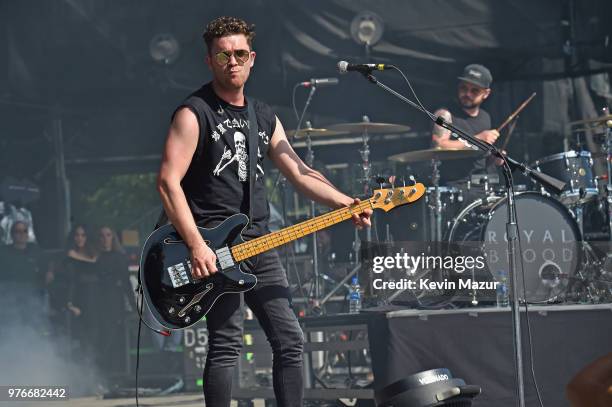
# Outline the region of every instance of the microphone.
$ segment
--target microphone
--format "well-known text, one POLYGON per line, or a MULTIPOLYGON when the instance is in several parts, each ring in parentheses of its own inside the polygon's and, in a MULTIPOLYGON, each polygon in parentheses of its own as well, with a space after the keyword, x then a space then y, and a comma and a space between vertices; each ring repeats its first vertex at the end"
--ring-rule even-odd
POLYGON ((344 74, 349 71, 355 71, 363 73, 368 74, 376 70, 381 71, 392 68, 384 64, 352 64, 345 61, 338 61, 337 68, 339 73, 344 74))
POLYGON ((304 82, 299 83, 299 86, 305 87, 307 88, 315 86, 327 86, 336 85, 340 82, 338 78, 314 78, 304 82))

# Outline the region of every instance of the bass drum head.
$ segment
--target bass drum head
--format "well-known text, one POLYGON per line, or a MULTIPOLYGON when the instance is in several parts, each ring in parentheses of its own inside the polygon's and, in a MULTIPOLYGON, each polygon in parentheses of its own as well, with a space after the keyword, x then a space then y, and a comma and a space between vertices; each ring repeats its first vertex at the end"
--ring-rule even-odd
MULTIPOLYGON (((520 297, 529 302, 544 302, 557 300, 559 296, 565 293, 580 263, 580 233, 576 222, 569 212, 561 203, 554 199, 535 192, 527 192, 516 195, 517 219, 520 243, 517 247, 517 253, 521 253, 524 270, 524 282, 525 292, 520 297)), ((503 198, 495 204, 490 213, 489 219, 481 235, 489 269, 494 277, 498 276, 500 271, 508 272, 509 268, 506 231, 507 213, 507 198, 503 198)), ((523 275, 520 261, 516 267, 519 279, 519 292, 523 293, 523 275)))
MULTIPOLYGON (((518 274, 520 298, 532 303, 540 303, 558 300, 560 295, 564 294, 572 280, 581 261, 580 236, 578 225, 570 213, 559 201, 536 192, 524 192, 515 195, 520 246, 517 242, 517 260, 516 269, 518 274), (522 264, 524 268, 524 291, 519 253, 522 257, 522 264)), ((501 276, 509 277, 508 247, 506 230, 507 216, 507 197, 489 197, 474 202, 468 206, 459 214, 450 230, 448 240, 452 243, 462 245, 479 245, 484 256, 487 270, 483 278, 501 282, 501 276)))

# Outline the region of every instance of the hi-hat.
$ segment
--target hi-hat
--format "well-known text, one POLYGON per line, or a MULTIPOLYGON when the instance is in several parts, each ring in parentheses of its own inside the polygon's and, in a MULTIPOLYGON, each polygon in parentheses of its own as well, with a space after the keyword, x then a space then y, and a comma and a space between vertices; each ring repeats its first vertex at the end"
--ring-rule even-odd
POLYGON ((584 127, 580 127, 572 128, 571 132, 574 133, 591 131, 597 133, 602 133, 605 131, 604 124, 602 123, 589 127, 590 126, 584 127))
POLYGON ((577 125, 588 124, 599 124, 603 125, 605 123, 609 121, 612 123, 612 114, 609 114, 594 118, 586 119, 570 122, 569 125, 573 126, 577 125))
POLYGON ((440 161, 478 157, 484 155, 483 151, 468 149, 453 149, 431 148, 433 149, 416 150, 393 155, 389 157, 390 160, 405 163, 433 160, 442 160, 440 161))
POLYGON ((336 124, 329 127, 331 130, 340 131, 357 134, 361 134, 367 131, 370 134, 379 134, 402 133, 408 132, 411 128, 409 126, 389 123, 369 122, 363 121, 365 122, 344 123, 336 124))
POLYGON ((322 128, 303 128, 305 129, 300 129, 296 134, 296 130, 287 130, 285 134, 289 137, 294 137, 297 139, 304 138, 308 135, 312 136, 310 137, 331 136, 345 134, 349 134, 345 131, 340 131, 322 128))

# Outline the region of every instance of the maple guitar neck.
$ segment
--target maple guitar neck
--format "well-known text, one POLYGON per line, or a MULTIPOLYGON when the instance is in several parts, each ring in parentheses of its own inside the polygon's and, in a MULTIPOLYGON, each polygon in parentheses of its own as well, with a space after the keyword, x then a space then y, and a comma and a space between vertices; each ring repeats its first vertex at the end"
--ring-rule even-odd
POLYGON ((419 199, 425 193, 425 187, 421 183, 411 186, 386 190, 377 190, 371 198, 354 205, 338 209, 297 224, 232 247, 231 251, 235 261, 242 261, 313 233, 349 219, 355 214, 361 214, 367 209, 375 209, 379 208, 387 211, 397 206, 413 202, 419 199))

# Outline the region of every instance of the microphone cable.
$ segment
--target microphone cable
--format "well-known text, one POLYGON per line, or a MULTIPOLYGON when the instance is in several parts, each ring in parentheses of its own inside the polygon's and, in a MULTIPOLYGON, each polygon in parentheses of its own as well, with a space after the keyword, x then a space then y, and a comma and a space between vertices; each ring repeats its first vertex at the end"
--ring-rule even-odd
MULTIPOLYGON (((296 129, 296 134, 300 130, 299 126, 301 125, 301 119, 297 110, 296 95, 296 91, 301 85, 300 81, 293 86, 292 93, 292 109, 298 123, 298 127, 296 129)), ((283 176, 279 169, 279 172, 274 182, 271 190, 268 195, 268 201, 272 198, 280 182, 280 178, 283 176)), ((287 141, 291 144, 290 140, 287 141)), ((294 135, 292 138, 296 136, 294 135)))
POLYGON ((135 395, 136 407, 139 407, 139 373, 140 351, 141 329, 143 324, 151 330, 161 335, 166 337, 171 335, 171 331, 167 330, 159 330, 152 327, 143 319, 142 314, 144 306, 144 296, 142 286, 139 281, 138 287, 136 289, 137 295, 137 299, 136 310, 138 314, 139 318, 137 336, 137 349, 136 356, 135 379, 135 395))
MULTIPOLYGON (((529 352, 530 358, 529 362, 530 370, 536 392, 540 406, 543 407, 543 404, 539 388, 537 384, 536 376, 534 366, 534 358, 531 328, 530 324, 528 304, 525 297, 525 309, 529 352)), ((517 207, 515 203, 513 210, 516 221, 517 235, 519 253, 522 279, 523 293, 526 293, 525 274, 524 261, 523 261, 520 231, 518 225, 518 218, 517 207)), ((435 124, 436 119, 435 115, 431 114, 424 106, 419 99, 409 80, 403 72, 396 65, 386 65, 390 68, 399 72, 408 85, 411 92, 418 104, 435 124)), ((501 158, 508 169, 509 180, 513 192, 514 181, 509 166, 508 162, 503 154, 500 154, 501 158)), ((518 301, 518 298, 514 298, 514 301, 518 301)), ((519 322, 520 320, 520 309, 519 311, 519 322)))
MULTIPOLYGON (((539 388, 537 383, 535 371, 535 367, 531 328, 529 314, 529 307, 526 295, 525 270, 524 265, 523 252, 521 242, 520 230, 518 226, 518 221, 517 208, 515 204, 514 208, 515 218, 517 221, 517 236, 518 244, 522 279, 523 294, 525 297, 524 301, 526 322, 528 336, 527 334, 529 352, 530 362, 529 364, 531 373, 540 407, 543 407, 543 403, 539 388)), ((518 301, 518 298, 513 300, 518 301)))

